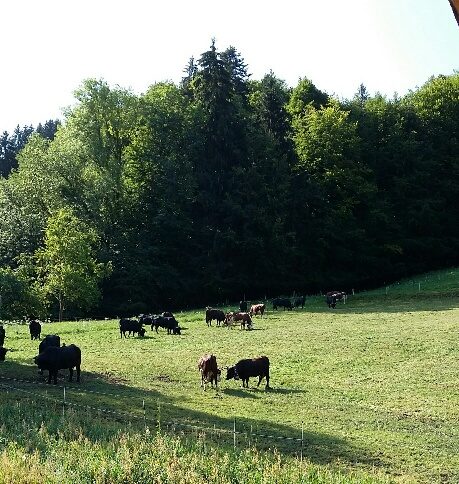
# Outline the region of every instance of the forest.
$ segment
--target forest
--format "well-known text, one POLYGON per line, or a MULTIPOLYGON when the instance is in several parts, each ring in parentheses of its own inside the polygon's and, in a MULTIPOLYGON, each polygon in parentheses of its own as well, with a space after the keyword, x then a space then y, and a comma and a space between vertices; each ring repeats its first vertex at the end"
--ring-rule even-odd
POLYGON ((233 46, 219 52, 213 41, 208 51, 187 63, 181 83, 157 82, 140 95, 98 79, 86 79, 75 92, 76 104, 65 112, 62 120, 50 120, 36 127, 17 128, 13 134, 4 132, 0 139, 0 319, 21 317, 27 314, 112 316, 216 304, 230 300, 268 298, 284 294, 309 294, 332 290, 363 290, 414 274, 459 264, 459 74, 434 76, 402 97, 371 94, 360 84, 353 99, 339 99, 319 89, 305 76, 292 88, 271 71, 260 80, 252 80, 242 55, 233 46))

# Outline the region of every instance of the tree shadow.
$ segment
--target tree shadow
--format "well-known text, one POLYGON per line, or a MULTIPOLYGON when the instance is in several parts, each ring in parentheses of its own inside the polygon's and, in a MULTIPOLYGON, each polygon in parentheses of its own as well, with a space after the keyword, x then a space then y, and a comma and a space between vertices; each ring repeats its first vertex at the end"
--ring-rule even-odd
POLYGON ((324 303, 323 308, 317 304, 313 306, 308 307, 306 312, 337 314, 357 314, 380 313, 416 312, 435 311, 442 311, 453 310, 459 308, 459 297, 451 296, 434 296, 424 295, 396 296, 398 297, 379 295, 375 296, 365 295, 366 296, 350 296, 346 304, 341 303, 337 304, 335 309, 328 308, 324 303))
MULTIPOLYGON (((228 449, 232 448, 235 438, 239 449, 255 445, 260 449, 276 449, 284 455, 301 455, 315 463, 326 464, 339 462, 352 465, 358 463, 368 466, 382 466, 380 459, 342 437, 304 429, 298 428, 288 425, 254 418, 238 417, 236 407, 234 415, 223 417, 209 412, 182 407, 183 398, 170 396, 155 390, 138 388, 118 376, 84 371, 81 376, 81 383, 67 382, 68 372, 64 370, 56 385, 44 383, 47 373, 42 377, 36 374, 36 366, 10 361, 0 363, 0 393, 6 393, 10 400, 17 401, 25 399, 27 408, 37 405, 39 418, 43 419, 43 408, 46 404, 46 411, 61 415, 64 398, 66 408, 73 409, 75 419, 79 416, 100 425, 100 419, 115 425, 113 432, 125 428, 143 430, 144 426, 157 427, 172 434, 189 435, 204 435, 207 440, 217 447, 228 449)), ((238 389, 224 388, 214 394, 207 392, 209 398, 237 397, 243 399, 258 399, 264 394, 301 392, 294 389, 273 389, 267 392, 263 389, 238 389)), ((87 429, 87 437, 91 438, 91 428, 87 429)), ((7 400, 3 397, 0 406, 7 400)))

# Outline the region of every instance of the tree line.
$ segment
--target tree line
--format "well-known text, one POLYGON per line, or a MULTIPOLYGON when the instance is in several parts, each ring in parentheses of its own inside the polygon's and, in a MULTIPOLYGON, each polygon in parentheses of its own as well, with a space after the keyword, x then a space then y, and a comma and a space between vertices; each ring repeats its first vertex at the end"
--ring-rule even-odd
POLYGON ((433 77, 403 97, 372 96, 362 84, 353 98, 343 100, 326 94, 304 76, 293 89, 271 71, 260 80, 251 80, 243 57, 233 46, 219 52, 213 41, 208 51, 187 63, 181 83, 159 82, 140 95, 97 79, 85 80, 75 94, 77 105, 66 113, 63 122, 49 122, 47 133, 33 129, 22 139, 19 127, 12 138, 6 132, 0 140, 0 286, 3 315, 34 310, 78 314, 119 315, 216 303, 230 299, 270 297, 293 292, 310 293, 335 289, 366 288, 419 272, 457 264, 459 251, 458 194, 459 142, 459 74, 433 77))

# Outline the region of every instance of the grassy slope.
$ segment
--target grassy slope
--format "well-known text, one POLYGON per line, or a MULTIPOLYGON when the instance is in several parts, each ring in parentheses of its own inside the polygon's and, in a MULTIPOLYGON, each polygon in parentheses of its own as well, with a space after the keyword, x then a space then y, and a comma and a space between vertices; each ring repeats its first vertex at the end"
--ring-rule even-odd
MULTIPOLYGON (((147 338, 120 340, 116 321, 51 324, 44 327, 43 334, 57 332, 65 343, 76 343, 82 348, 84 365, 83 384, 68 387, 68 401, 142 414, 142 401, 145 400, 147 416, 156 419, 159 401, 163 429, 168 421, 196 421, 231 430, 235 417, 237 429, 279 435, 300 437, 302 421, 305 434, 304 455, 309 462, 332 469, 362 471, 372 477, 374 469, 401 481, 459 481, 459 363, 459 270, 424 275, 421 280, 421 293, 418 285, 408 281, 380 290, 354 296, 334 311, 328 309, 321 298, 311 298, 303 311, 270 311, 265 319, 256 318, 254 332, 205 326, 203 311, 178 314, 177 318, 186 329, 181 337, 147 332, 147 338), (221 366, 232 364, 240 358, 264 354, 270 357, 273 390, 269 392, 253 387, 243 391, 236 381, 222 381, 220 391, 200 391, 196 362, 203 352, 214 352, 221 366), (87 389, 121 396, 86 394, 87 389)), ((7 327, 8 361, 0 366, 0 377, 11 376, 37 381, 36 370, 30 361, 38 345, 27 338, 27 326, 7 327)), ((38 393, 60 396, 63 389, 21 383, 14 385, 38 393)), ((299 443, 278 441, 280 451, 287 455, 299 452, 299 443)), ((260 438, 259 446, 275 444, 260 438)), ((233 443, 231 434, 228 441, 220 440, 221 445, 233 443)), ((238 437, 240 448, 248 444, 238 437)))

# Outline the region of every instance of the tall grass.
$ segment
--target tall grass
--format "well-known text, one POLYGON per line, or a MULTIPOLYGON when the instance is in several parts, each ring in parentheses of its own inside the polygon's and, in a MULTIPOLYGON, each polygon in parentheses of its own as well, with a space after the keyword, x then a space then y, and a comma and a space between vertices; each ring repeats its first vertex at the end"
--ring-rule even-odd
POLYGON ((384 477, 356 471, 344 473, 282 456, 276 452, 261 452, 254 448, 235 451, 223 450, 207 444, 203 435, 195 439, 158 433, 154 430, 133 428, 121 430, 111 421, 92 417, 88 418, 69 408, 63 417, 59 412, 36 406, 31 402, 22 402, 23 408, 13 399, 0 405, 1 432, 0 445, 0 482, 13 484, 54 483, 64 484, 103 483, 227 483, 366 483, 389 482, 384 477))

